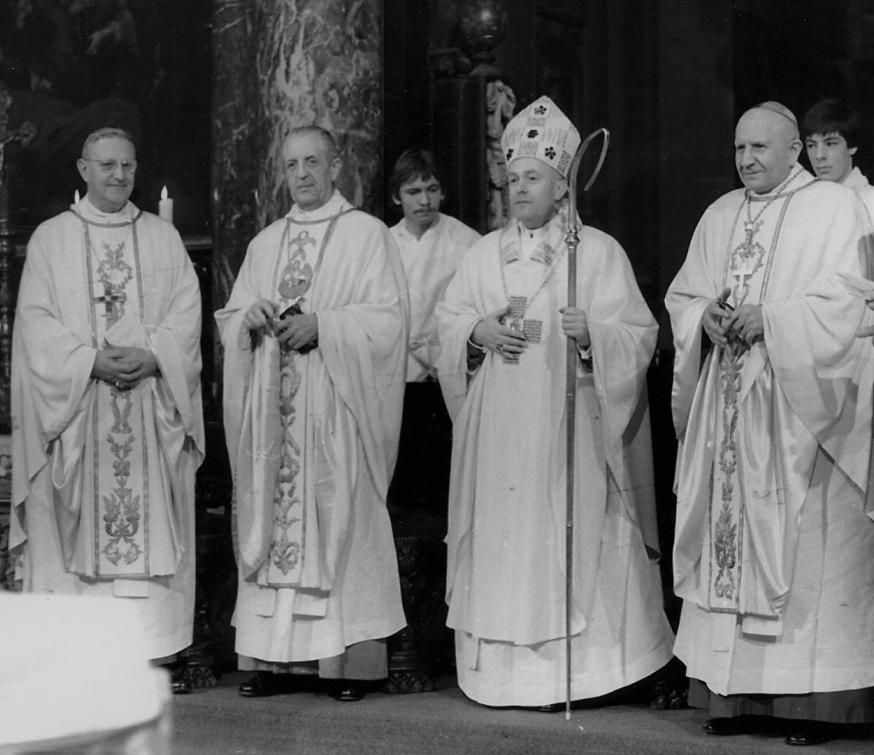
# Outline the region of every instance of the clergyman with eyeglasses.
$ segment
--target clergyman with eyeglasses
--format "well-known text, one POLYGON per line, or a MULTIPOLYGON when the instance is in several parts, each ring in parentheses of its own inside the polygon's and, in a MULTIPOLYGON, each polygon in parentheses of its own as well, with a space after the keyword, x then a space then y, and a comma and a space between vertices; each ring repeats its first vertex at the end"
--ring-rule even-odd
MULTIPOLYGON (((198 281, 180 237, 172 224, 130 203, 137 164, 132 136, 120 129, 102 128, 87 136, 77 168, 88 189, 82 200, 39 226, 30 239, 20 286, 14 327, 12 368, 13 504, 11 543, 25 591, 114 597, 131 601, 139 609, 153 662, 172 666, 177 653, 191 643, 194 599, 194 473, 203 456, 203 431, 199 377, 201 309, 198 281)), ((186 691, 186 685, 177 672, 173 691, 186 691)))

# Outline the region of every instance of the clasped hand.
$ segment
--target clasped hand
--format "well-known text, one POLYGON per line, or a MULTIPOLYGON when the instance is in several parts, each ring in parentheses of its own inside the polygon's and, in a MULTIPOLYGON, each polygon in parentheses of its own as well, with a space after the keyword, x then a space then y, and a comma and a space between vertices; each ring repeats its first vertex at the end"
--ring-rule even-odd
POLYGON ((313 313, 294 314, 279 318, 277 304, 268 300, 262 299, 254 303, 247 312, 244 319, 244 323, 251 331, 270 332, 277 336, 280 342, 294 350, 298 350, 314 342, 318 336, 318 323, 317 316, 313 313))
POLYGON ((725 288, 717 299, 713 300, 705 309, 702 319, 702 326, 705 332, 713 343, 720 346, 726 346, 730 340, 739 339, 750 345, 762 338, 764 329, 761 305, 744 304, 734 310, 727 303, 727 299, 730 293, 730 288, 725 288))
POLYGON ((157 359, 152 351, 136 347, 109 346, 97 351, 91 373, 92 377, 113 384, 118 390, 134 388, 144 379, 156 373, 158 368, 157 359))

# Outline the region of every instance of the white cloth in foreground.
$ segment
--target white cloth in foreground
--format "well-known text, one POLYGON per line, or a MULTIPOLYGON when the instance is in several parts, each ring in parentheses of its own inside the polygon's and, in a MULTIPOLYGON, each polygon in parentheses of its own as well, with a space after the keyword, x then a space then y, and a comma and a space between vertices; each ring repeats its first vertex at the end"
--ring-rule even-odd
POLYGON ((448 284, 458 267, 466 251, 480 238, 480 234, 455 218, 441 213, 435 223, 418 239, 407 227, 403 219, 390 229, 397 244, 409 287, 410 311, 410 340, 406 382, 421 382, 436 371, 435 364, 439 350, 435 312, 437 302, 441 300, 448 284))
POLYGON ((93 752, 135 752, 144 755, 158 755, 169 752, 171 731, 171 698, 168 672, 149 665, 149 648, 136 608, 128 601, 54 595, 24 595, 0 592, 0 670, 0 752, 93 752))
MULTIPOLYGON (((565 390, 566 339, 561 330, 559 309, 567 304, 567 268, 564 218, 558 214, 544 227, 531 233, 516 221, 486 236, 470 250, 437 310, 442 351, 437 369, 454 427, 449 512, 447 593, 448 625, 455 630, 458 679, 464 694, 483 704, 536 706, 558 702, 565 697, 565 390), (507 363, 490 351, 472 377, 467 374, 467 341, 476 323, 517 296, 527 297, 524 315, 529 343, 517 364, 507 363)), ((644 377, 655 345, 656 325, 640 294, 624 251, 610 236, 586 226, 580 244, 578 306, 587 311, 591 340, 590 361, 580 362, 577 375, 575 498, 572 698, 597 697, 647 676, 670 660, 673 637, 664 614, 658 567, 647 555, 657 552, 649 420, 644 377)))
POLYGON ((235 487, 235 539, 240 578, 234 619, 237 653, 263 661, 286 663, 336 657, 351 644, 389 636, 404 626, 396 557, 385 497, 396 457, 402 405, 408 324, 406 285, 394 242, 387 228, 375 218, 355 209, 337 192, 324 206, 306 213, 294 206, 288 216, 268 226, 252 241, 226 307, 216 313, 224 348, 224 422, 235 487), (281 310, 298 300, 304 312, 315 312, 319 321, 318 347, 304 354, 281 348, 273 335, 264 335, 254 349, 244 317, 251 304, 261 299, 279 302, 281 310))
POLYGON ((169 223, 128 203, 119 213, 104 214, 84 199, 71 209, 40 225, 30 240, 19 292, 13 339, 12 409, 13 415, 13 511, 10 544, 22 557, 24 591, 127 597, 138 607, 152 658, 162 658, 182 650, 191 643, 194 599, 194 475, 204 453, 200 385, 200 298, 197 278, 177 230, 169 223), (121 390, 90 377, 96 351, 106 343, 152 349, 161 371, 130 390, 121 390))
POLYGON ((874 684, 874 532, 868 495, 874 357, 869 340, 854 337, 864 317, 864 301, 848 292, 838 274, 863 276, 865 268, 863 236, 869 224, 862 203, 847 189, 832 182, 816 182, 800 168, 783 193, 746 197, 743 189, 727 193, 707 209, 694 234, 687 257, 666 297, 676 344, 673 414, 680 443, 676 482, 678 501, 674 562, 676 592, 684 601, 675 651, 689 672, 717 694, 796 694, 858 689, 874 684), (702 312, 724 287, 731 287, 730 305, 761 304, 765 337, 750 348, 713 348, 701 367, 702 312))

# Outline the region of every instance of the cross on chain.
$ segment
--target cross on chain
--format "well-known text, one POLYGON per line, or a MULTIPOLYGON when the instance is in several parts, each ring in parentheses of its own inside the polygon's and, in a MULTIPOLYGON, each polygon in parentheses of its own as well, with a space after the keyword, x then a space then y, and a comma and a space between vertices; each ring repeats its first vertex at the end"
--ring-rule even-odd
POLYGON ((760 227, 762 222, 750 223, 745 221, 744 226, 745 238, 732 252, 732 258, 743 264, 736 265, 732 264, 730 273, 736 282, 736 300, 742 301, 745 297, 749 284, 749 280, 757 271, 761 267, 762 259, 765 249, 758 241, 754 241, 753 237, 760 227))

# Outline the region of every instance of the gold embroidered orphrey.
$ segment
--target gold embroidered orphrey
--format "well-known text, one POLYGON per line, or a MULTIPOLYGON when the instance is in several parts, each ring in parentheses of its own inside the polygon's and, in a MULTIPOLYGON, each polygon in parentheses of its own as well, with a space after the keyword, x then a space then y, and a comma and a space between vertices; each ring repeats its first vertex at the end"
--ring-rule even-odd
POLYGON ((292 304, 299 302, 311 286, 314 272, 312 265, 306 259, 306 247, 311 246, 315 247, 317 241, 309 233, 308 229, 303 229, 297 236, 289 241, 287 250, 287 263, 282 272, 279 284, 277 289, 280 296, 292 304))
MULTIPOLYGON (((281 346, 279 352, 279 411, 282 434, 279 471, 274 489, 273 531, 268 558, 266 579, 268 586, 285 587, 300 585, 301 580, 305 542, 306 512, 300 491, 305 488, 300 478, 302 467, 301 457, 306 429, 298 419, 299 415, 295 403, 303 379, 301 353, 281 346)), ((289 217, 280 242, 280 250, 284 247, 286 263, 280 273, 277 266, 284 256, 280 253, 274 278, 277 292, 282 299, 293 305, 302 302, 318 273, 326 247, 340 214, 308 225, 328 223, 320 243, 305 226, 293 238, 290 231, 293 221, 289 217), (314 251, 317 246, 319 252, 314 266, 307 257, 308 249, 314 251)))
MULTIPOLYGON (((149 578, 148 535, 148 481, 149 459, 143 435, 142 412, 135 412, 134 390, 120 390, 114 385, 97 382, 97 405, 93 415, 92 431, 96 440, 93 458, 93 487, 95 542, 95 575, 104 578, 149 578), (100 406, 108 400, 108 413, 100 406)), ((138 216, 130 222, 106 226, 83 219, 86 265, 90 285, 102 290, 102 295, 92 295, 92 329, 95 348, 103 347, 99 333, 104 332, 125 315, 125 306, 129 299, 127 287, 133 282, 136 292, 142 292, 136 228, 138 216), (129 227, 129 234, 119 243, 101 242, 102 256, 93 248, 90 225, 114 228, 129 227), (133 265, 127 260, 128 240, 132 240, 130 252, 133 265), (102 328, 98 324, 98 317, 106 319, 102 328), (104 312, 97 311, 102 304, 104 312)))
MULTIPOLYGON (((731 339, 720 351, 719 375, 721 406, 721 437, 711 476, 711 487, 719 485, 719 507, 715 522, 711 520, 712 532, 712 557, 710 593, 711 610, 737 612, 742 574, 743 532, 746 505, 738 489, 738 424, 740 417, 739 404, 744 366, 750 347, 740 339, 731 339)), ((733 292, 736 307, 744 303, 750 292, 750 282, 773 258, 786 210, 794 192, 785 194, 778 190, 753 218, 750 209, 752 198, 748 191, 745 198, 747 218, 743 223, 744 238, 729 254, 728 273, 735 281, 733 292), (776 199, 784 199, 768 251, 756 238, 763 225, 763 214, 776 199)), ((764 298, 768 274, 769 267, 763 273, 760 300, 764 298)), ((783 188, 800 174, 796 173, 783 183, 783 188)), ((735 226, 742 210, 742 204, 735 221, 735 226)))
MULTIPOLYGON (((300 580, 301 560, 303 541, 304 510, 297 483, 301 468, 300 456, 302 445, 295 437, 294 423, 297 416, 295 401, 302 380, 297 352, 287 348, 280 348, 280 377, 279 410, 282 433, 282 442, 280 452, 280 467, 274 492, 274 532, 269 555, 269 583, 273 585, 297 584, 300 580)), ((313 267, 307 260, 307 247, 316 247, 316 240, 305 227, 293 238, 289 239, 287 250, 287 261, 277 286, 278 295, 294 304, 300 302, 312 284, 313 267)))

